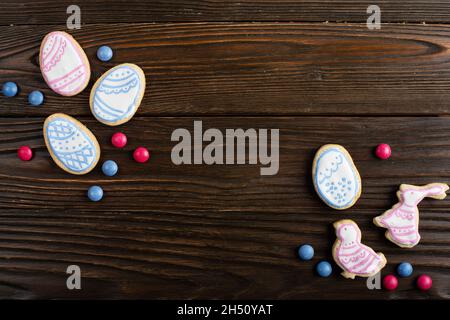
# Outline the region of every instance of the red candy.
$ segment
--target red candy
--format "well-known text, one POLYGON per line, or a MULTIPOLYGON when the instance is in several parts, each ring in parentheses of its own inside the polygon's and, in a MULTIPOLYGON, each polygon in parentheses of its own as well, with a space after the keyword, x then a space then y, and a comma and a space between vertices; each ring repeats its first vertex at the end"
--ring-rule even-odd
POLYGON ((143 163, 147 162, 150 156, 150 154, 148 150, 146 148, 142 147, 137 147, 139 148, 136 148, 133 154, 133 158, 134 158, 136 162, 143 163))
POLYGON ((18 153, 18 157, 23 161, 28 161, 32 159, 33 153, 30 147, 26 146, 20 146, 17 152, 18 153))
POLYGON ((420 290, 425 291, 429 290, 432 286, 432 279, 430 276, 423 274, 424 275, 420 275, 417 280, 417 286, 420 290))
POLYGON ((111 143, 112 143, 114 147, 118 148, 122 148, 126 146, 127 143, 127 139, 126 135, 121 132, 116 132, 118 133, 114 133, 111 139, 111 143))
POLYGON ((377 157, 384 160, 388 159, 391 155, 391 149, 389 145, 387 144, 379 144, 376 149, 375 153, 377 157))
POLYGON ((392 274, 385 276, 383 279, 383 286, 386 290, 391 291, 395 290, 396 289, 398 285, 398 281, 397 278, 393 275, 392 274))

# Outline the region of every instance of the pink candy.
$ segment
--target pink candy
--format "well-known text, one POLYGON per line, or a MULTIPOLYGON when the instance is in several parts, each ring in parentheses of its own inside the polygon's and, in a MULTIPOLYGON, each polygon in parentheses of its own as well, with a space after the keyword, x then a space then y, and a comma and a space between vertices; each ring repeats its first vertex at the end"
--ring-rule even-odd
POLYGON ((420 290, 425 291, 429 290, 432 286, 432 279, 430 276, 423 274, 419 276, 417 280, 417 286, 420 290))
POLYGON ((143 147, 139 147, 137 148, 136 148, 133 154, 133 158, 134 158, 136 162, 143 163, 147 162, 150 156, 149 150, 143 147))
POLYGON ((28 161, 32 159, 33 153, 30 147, 28 146, 20 146, 17 153, 19 158, 23 161, 28 161))
POLYGON ((112 143, 114 147, 118 148, 122 148, 126 146, 127 142, 127 138, 125 134, 121 132, 114 133, 111 139, 111 143, 112 143))
POLYGON ((376 149, 375 153, 377 157, 384 160, 388 159, 391 155, 391 150, 390 145, 382 143, 384 144, 379 144, 376 148, 376 149))
POLYGON ((383 279, 383 286, 386 290, 391 291, 395 290, 396 289, 398 285, 398 281, 397 278, 393 275, 392 274, 385 276, 383 279))

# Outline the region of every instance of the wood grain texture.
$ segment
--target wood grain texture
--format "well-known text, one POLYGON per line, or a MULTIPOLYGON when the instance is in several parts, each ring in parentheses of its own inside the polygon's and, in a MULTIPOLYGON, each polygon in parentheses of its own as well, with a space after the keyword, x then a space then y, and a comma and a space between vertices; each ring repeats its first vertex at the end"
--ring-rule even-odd
MULTIPOLYGON (((81 8, 82 16, 82 23, 120 23, 147 22, 179 22, 222 21, 226 22, 241 21, 283 21, 322 22, 326 21, 335 22, 365 22, 369 16, 366 12, 368 6, 375 4, 381 8, 383 22, 450 22, 450 5, 447 1, 433 0, 379 0, 375 2, 370 0, 331 0, 327 1, 313 0, 229 0, 225 1, 215 0, 203 0, 199 1, 185 0, 148 0, 144 1, 134 0, 103 0, 99 1, 79 0, 75 3, 81 8)), ((66 12, 68 6, 75 2, 67 0, 56 1, 46 0, 42 1, 17 0, 0 3, 0 24, 47 24, 66 23, 68 16, 66 12)))
POLYGON ((89 115, 88 101, 91 85, 109 68, 118 64, 132 61, 144 69, 148 81, 146 94, 138 112, 138 116, 173 115, 303 115, 406 115, 438 115, 449 114, 450 89, 450 26, 396 25, 385 25, 381 31, 369 31, 362 25, 283 24, 273 23, 229 24, 200 23, 185 24, 89 25, 73 34, 86 51, 92 66, 91 83, 83 93, 69 99, 56 95, 44 83, 38 64, 38 53, 41 40, 47 32, 61 28, 53 26, 40 26, 0 27, 0 82, 11 80, 18 81, 22 91, 17 99, 0 98, 3 116, 43 116, 53 112, 69 111, 73 115, 89 115), (26 95, 33 89, 43 90, 46 96, 45 108, 28 108, 26 95), (114 48, 114 60, 108 63, 100 63, 95 56, 96 49, 103 44, 108 44, 114 48))
POLYGON ((112 148, 108 141, 115 129, 102 125, 89 117, 80 118, 97 136, 102 147, 102 160, 113 159, 119 163, 120 175, 106 179, 97 168, 87 176, 78 177, 66 174, 53 163, 45 148, 41 131, 44 118, 0 118, 0 217, 0 298, 256 298, 311 299, 356 298, 360 299, 411 298, 450 298, 450 217, 448 213, 450 198, 441 201, 426 199, 420 204, 422 242, 413 249, 399 249, 383 237, 384 230, 373 225, 371 219, 395 203, 395 192, 400 183, 422 184, 433 182, 449 182, 450 148, 450 118, 442 117, 137 117, 120 128, 129 136, 129 144, 124 151, 112 148), (192 129, 193 120, 203 120, 203 128, 280 128, 280 170, 277 176, 259 176, 259 166, 241 165, 227 166, 173 165, 170 158, 172 130, 180 127, 192 129), (429 293, 423 293, 414 288, 413 278, 402 280, 396 292, 367 290, 364 279, 348 280, 335 273, 329 280, 313 276, 314 263, 331 257, 330 249, 334 239, 331 223, 342 218, 353 218, 363 230, 363 242, 386 255, 389 264, 383 273, 392 272, 397 262, 408 261, 414 265, 416 274, 429 273, 435 284, 429 293), (310 171, 315 149, 328 142, 343 144, 352 155, 363 181, 363 193, 356 206, 344 212, 334 211, 322 203, 313 190, 310 171), (83 273, 83 290, 75 292, 65 289, 65 268, 71 264, 79 264, 83 273), (311 242, 317 251, 314 262, 298 262, 295 252, 297 245, 311 242), (390 142, 394 152, 389 162, 374 159, 372 146, 379 142, 390 142), (131 158, 131 151, 138 145, 148 146, 153 154, 149 164, 137 164, 131 158), (88 202, 85 196, 86 189, 94 183, 104 186, 105 197, 101 203, 88 202), (37 152, 32 162, 20 162, 15 155, 17 146, 29 144, 37 152))
POLYGON ((372 224, 372 219, 396 203, 395 193, 400 183, 423 184, 434 182, 449 183, 450 149, 450 90, 450 2, 431 0, 377 1, 382 11, 382 30, 368 31, 366 7, 373 1, 261 0, 76 1, 82 11, 82 29, 71 32, 86 51, 94 72, 87 90, 75 97, 65 98, 52 93, 44 83, 38 67, 39 42, 49 31, 66 29, 66 8, 73 2, 20 0, 0 2, 0 82, 15 80, 22 90, 17 98, 0 98, 0 298, 30 299, 54 298, 193 299, 197 298, 252 299, 450 299, 450 198, 441 201, 426 199, 421 203, 420 244, 413 249, 401 249, 384 238, 384 230, 372 224), (174 165, 170 159, 172 130, 182 127, 192 130, 193 120, 203 120, 203 128, 280 128, 280 172, 274 176, 260 176, 260 165, 174 165), (425 294, 414 288, 415 277, 403 279, 395 292, 367 290, 365 279, 349 280, 340 276, 337 267, 329 280, 313 276, 314 264, 321 259, 331 259, 331 247, 335 239, 331 223, 342 218, 355 219, 363 232, 363 242, 386 255, 389 264, 382 274, 393 272, 396 264, 404 260, 413 263, 416 275, 426 273, 433 277, 433 288, 425 294), (148 84, 144 100, 134 119, 119 128, 127 134, 130 142, 124 151, 112 148, 108 139, 117 129, 98 124, 89 112, 89 88, 107 69, 124 62, 136 63, 144 69, 148 84), (56 112, 65 112, 84 122, 97 137, 102 148, 102 160, 117 160, 120 172, 116 177, 106 178, 99 167, 86 176, 71 176, 54 165, 44 145, 41 127, 46 116, 56 112), (315 151, 325 143, 343 144, 352 155, 363 180, 363 193, 356 206, 344 212, 334 211, 321 202, 313 190, 310 170, 315 151), (66 289, 66 268, 73 263, 82 269, 82 291, 66 289), (295 254, 298 244, 313 243, 316 253, 314 262, 299 262, 295 254), (131 151, 141 144, 153 151, 151 161, 144 165, 133 162, 131 151), (387 162, 374 158, 372 147, 384 141, 393 147, 393 157, 387 162), (88 202, 85 190, 94 183, 103 186, 106 195, 100 203, 88 202), (106 43, 114 49, 114 60, 103 64, 95 58, 96 48, 106 43), (35 109, 27 105, 26 96, 34 88, 46 94, 45 104, 35 109), (15 154, 19 145, 30 145, 36 153, 32 161, 22 163, 15 154), (421 25, 421 21, 443 24, 421 25))

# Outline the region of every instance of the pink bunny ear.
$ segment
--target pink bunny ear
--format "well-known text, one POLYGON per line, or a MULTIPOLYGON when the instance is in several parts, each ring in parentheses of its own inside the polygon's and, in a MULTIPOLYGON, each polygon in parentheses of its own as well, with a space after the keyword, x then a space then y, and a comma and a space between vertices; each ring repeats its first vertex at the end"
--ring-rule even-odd
POLYGON ((445 192, 450 188, 445 184, 433 184, 433 185, 426 189, 427 196, 429 196, 433 197, 434 196, 443 197, 447 196, 445 192))
POLYGON ((443 188, 436 186, 432 187, 431 188, 426 190, 428 195, 437 195, 442 193, 443 192, 443 188))

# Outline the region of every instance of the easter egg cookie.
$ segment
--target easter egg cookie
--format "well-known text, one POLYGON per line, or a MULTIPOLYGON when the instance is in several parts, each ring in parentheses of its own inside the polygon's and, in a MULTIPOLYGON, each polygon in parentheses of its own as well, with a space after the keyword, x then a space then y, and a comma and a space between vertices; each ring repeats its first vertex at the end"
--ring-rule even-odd
POLYGON ((358 171, 353 162, 352 158, 345 148, 339 145, 332 144, 328 144, 321 147, 316 154, 313 163, 312 173, 314 188, 321 199, 329 206, 338 210, 343 210, 352 207, 360 197, 361 193, 361 179, 358 171))
POLYGON ((119 65, 109 70, 97 80, 91 91, 90 100, 90 105, 91 111, 97 120, 107 125, 114 126, 125 123, 131 119, 139 107, 145 91, 146 82, 144 73, 141 68, 136 65, 127 63, 119 65))
POLYGON ((361 243, 361 231, 354 221, 345 219, 335 222, 333 225, 336 231, 337 238, 332 248, 333 257, 338 266, 344 270, 341 274, 346 278, 354 279, 355 276, 368 277, 375 275, 385 266, 387 261, 382 253, 377 253, 369 247, 361 243))
POLYGON ((57 113, 50 116, 46 119, 43 128, 43 132, 45 143, 50 154, 55 163, 64 170, 72 174, 81 175, 90 172, 96 165, 100 156, 100 148, 96 138, 87 127, 75 119, 67 115, 61 113, 57 113))
POLYGON ((45 81, 52 90, 61 95, 66 96, 73 96, 84 90, 88 83, 90 78, 90 66, 86 54, 74 38, 66 32, 56 31, 46 35, 41 44, 39 58, 40 68, 45 81))
POLYGON ((417 186, 405 184, 400 185, 397 195, 399 202, 379 216, 373 219, 374 224, 387 229, 385 234, 387 239, 401 247, 410 248, 418 244, 420 240, 420 235, 418 230, 419 224, 419 217, 418 204, 426 197, 437 199, 444 199, 446 196, 446 192, 449 188, 448 184, 440 183, 432 183, 424 186, 417 186))

